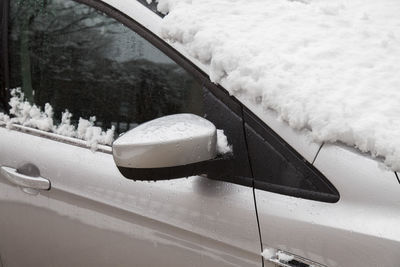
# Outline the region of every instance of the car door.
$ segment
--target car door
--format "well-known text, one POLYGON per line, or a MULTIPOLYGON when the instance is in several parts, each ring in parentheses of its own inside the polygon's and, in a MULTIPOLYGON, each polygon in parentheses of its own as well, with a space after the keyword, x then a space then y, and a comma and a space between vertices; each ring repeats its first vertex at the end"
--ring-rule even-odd
MULTIPOLYGON (((13 93, 13 107, 21 107, 15 123, 3 119, 0 127, 0 266, 261 266, 259 235, 253 195, 252 181, 246 149, 240 105, 204 80, 198 72, 193 75, 194 67, 184 69, 145 39, 155 40, 148 31, 125 15, 99 1, 84 1, 91 6, 69 0, 54 0, 50 1, 23 0, 9 2, 8 19, 2 26, 2 33, 8 30, 7 44, 9 61, 2 65, 6 88, 21 88, 13 93), (201 177, 192 177, 156 182, 132 181, 124 178, 115 166, 108 141, 93 136, 103 136, 100 130, 113 129, 118 134, 156 117, 184 112, 205 116, 226 133, 236 158, 230 165, 231 173, 219 181, 201 177), (83 136, 78 132, 87 129, 83 136), (86 128, 78 126, 85 122, 86 128), (58 124, 66 126, 61 129, 58 124)), ((186 61, 158 39, 157 45, 171 56, 186 61)))

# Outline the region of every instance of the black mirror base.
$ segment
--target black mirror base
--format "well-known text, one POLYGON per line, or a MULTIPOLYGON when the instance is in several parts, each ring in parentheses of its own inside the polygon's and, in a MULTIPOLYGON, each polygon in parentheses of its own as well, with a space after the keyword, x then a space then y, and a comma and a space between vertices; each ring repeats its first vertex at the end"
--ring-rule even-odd
POLYGON ((205 175, 210 178, 216 178, 224 176, 231 175, 231 166, 233 159, 233 154, 225 154, 227 155, 219 156, 214 159, 190 164, 178 166, 159 168, 133 168, 123 167, 117 166, 119 170, 124 177, 128 179, 142 181, 148 181, 167 180, 198 175, 205 175))

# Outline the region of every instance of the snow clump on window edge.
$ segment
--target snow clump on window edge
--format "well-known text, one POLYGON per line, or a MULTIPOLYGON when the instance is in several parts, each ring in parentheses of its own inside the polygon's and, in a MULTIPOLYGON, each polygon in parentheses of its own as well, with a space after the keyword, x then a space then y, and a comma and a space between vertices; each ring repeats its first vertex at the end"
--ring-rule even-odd
POLYGON ((217 130, 217 153, 220 155, 222 155, 233 152, 232 151, 232 146, 228 144, 228 141, 226 135, 224 134, 224 130, 218 129, 217 130))
POLYGON ((67 109, 62 114, 61 123, 58 125, 54 125, 53 115, 54 115, 52 106, 48 103, 45 104, 44 111, 39 107, 24 100, 24 95, 19 87, 11 90, 11 97, 9 102, 10 108, 9 113, 14 116, 11 118, 7 115, 3 113, 0 113, 0 121, 6 122, 6 128, 11 128, 13 124, 17 124, 38 129, 43 131, 52 132, 64 136, 78 138, 86 141, 88 147, 95 151, 98 144, 107 145, 111 145, 113 140, 115 127, 113 126, 105 132, 100 127, 94 126, 96 119, 94 116, 87 120, 80 117, 77 129, 71 122, 72 115, 67 109))
POLYGON ((233 95, 278 112, 279 117, 296 129, 308 129, 311 136, 318 142, 342 142, 374 156, 382 157, 387 165, 400 172, 400 69, 397 64, 400 57, 400 2, 396 0, 373 1, 357 0, 352 1, 338 0, 331 1, 315 0, 296 1, 282 0, 218 0, 157 0, 159 12, 168 13, 163 20, 161 35, 165 40, 182 43, 190 54, 209 66, 209 74, 212 81, 222 85, 233 95))

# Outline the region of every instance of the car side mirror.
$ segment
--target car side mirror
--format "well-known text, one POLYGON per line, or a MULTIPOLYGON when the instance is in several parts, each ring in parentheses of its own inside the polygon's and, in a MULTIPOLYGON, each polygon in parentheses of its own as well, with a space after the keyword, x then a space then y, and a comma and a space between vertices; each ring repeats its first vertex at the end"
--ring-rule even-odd
POLYGON ((178 178, 202 174, 207 174, 209 171, 215 174, 215 170, 222 167, 223 163, 230 159, 227 157, 217 157, 217 131, 215 126, 207 120, 194 114, 177 114, 162 117, 142 124, 122 135, 114 141, 112 148, 114 161, 122 175, 128 179, 137 180, 158 180, 178 178))

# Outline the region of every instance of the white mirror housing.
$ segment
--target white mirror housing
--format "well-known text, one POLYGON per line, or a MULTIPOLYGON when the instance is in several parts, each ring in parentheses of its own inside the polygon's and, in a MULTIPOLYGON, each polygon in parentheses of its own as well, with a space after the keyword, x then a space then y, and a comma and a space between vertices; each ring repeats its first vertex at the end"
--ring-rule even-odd
POLYGON ((181 166, 213 159, 216 157, 216 146, 217 138, 216 127, 210 122, 203 118, 193 114, 177 114, 162 117, 142 124, 120 136, 112 145, 114 161, 118 167, 138 169, 163 168, 181 166))

